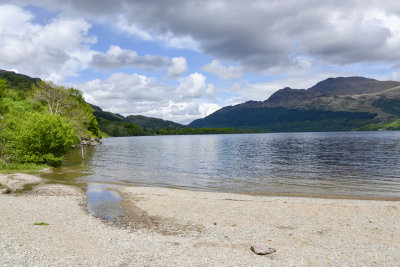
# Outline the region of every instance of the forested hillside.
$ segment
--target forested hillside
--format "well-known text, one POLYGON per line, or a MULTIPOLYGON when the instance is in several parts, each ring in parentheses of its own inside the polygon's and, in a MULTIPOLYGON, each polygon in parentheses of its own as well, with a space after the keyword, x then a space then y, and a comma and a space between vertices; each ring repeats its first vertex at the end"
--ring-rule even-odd
POLYGON ((184 125, 170 121, 157 118, 142 116, 144 115, 130 115, 126 117, 126 121, 128 121, 145 129, 149 128, 152 129, 157 130, 169 128, 176 129, 180 129, 185 127, 184 125))
POLYGON ((66 88, 53 83, 31 78, 27 76, 5 71, 0 71, 0 165, 15 163, 33 163, 54 165, 61 160, 64 154, 70 149, 71 145, 78 143, 80 139, 88 139, 92 137, 100 137, 100 133, 96 119, 93 115, 91 107, 85 102, 80 91, 73 88, 66 88))

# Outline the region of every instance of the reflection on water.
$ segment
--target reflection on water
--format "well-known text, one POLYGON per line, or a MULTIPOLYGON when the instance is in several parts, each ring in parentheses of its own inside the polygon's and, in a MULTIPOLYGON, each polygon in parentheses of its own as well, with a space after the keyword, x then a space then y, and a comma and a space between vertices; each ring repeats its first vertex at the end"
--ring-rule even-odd
POLYGON ((55 169, 53 173, 44 173, 40 175, 44 178, 47 179, 52 183, 58 183, 77 186, 81 188, 85 191, 88 198, 87 208, 90 213, 98 217, 100 217, 106 220, 112 220, 117 218, 124 213, 120 204, 121 198, 117 192, 108 190, 114 186, 100 183, 90 183, 84 178, 93 175, 92 166, 95 147, 83 147, 84 159, 82 159, 82 153, 81 148, 72 149, 65 157, 62 166, 55 169))
POLYGON ((86 148, 85 157, 86 161, 82 164, 80 150, 75 150, 66 160, 64 166, 56 170, 56 174, 50 175, 51 179, 68 183, 76 183, 88 189, 93 182, 108 183, 119 183, 148 186, 175 187, 196 190, 251 193, 256 194, 287 193, 337 195, 363 197, 376 197, 395 198, 400 196, 400 132, 335 132, 333 133, 296 133, 184 136, 131 137, 105 139, 102 145, 92 148, 86 148))
POLYGON ((88 197, 88 211, 96 216, 100 217, 107 220, 111 220, 117 218, 123 214, 123 210, 120 204, 120 202, 122 199, 116 191, 107 190, 112 186, 103 184, 96 183, 92 183, 88 185, 88 189, 86 193, 88 197))

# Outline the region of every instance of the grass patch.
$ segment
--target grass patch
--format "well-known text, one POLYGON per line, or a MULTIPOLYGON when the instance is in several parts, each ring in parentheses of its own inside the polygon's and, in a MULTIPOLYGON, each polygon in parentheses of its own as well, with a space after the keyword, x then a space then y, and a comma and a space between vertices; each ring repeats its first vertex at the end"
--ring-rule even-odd
POLYGON ((42 222, 35 222, 34 225, 45 226, 50 225, 48 223, 42 222))
POLYGON ((8 174, 18 172, 31 173, 39 171, 45 168, 48 168, 49 166, 44 164, 24 163, 14 163, 6 164, 1 161, 0 162, 0 173, 8 174))
POLYGON ((102 131, 100 131, 101 135, 101 138, 108 138, 111 136, 107 133, 102 131))

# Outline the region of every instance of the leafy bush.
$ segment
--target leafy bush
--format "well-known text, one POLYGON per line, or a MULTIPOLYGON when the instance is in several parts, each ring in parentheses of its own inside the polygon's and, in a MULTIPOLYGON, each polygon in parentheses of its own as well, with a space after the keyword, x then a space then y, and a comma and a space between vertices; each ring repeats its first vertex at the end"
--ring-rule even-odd
POLYGON ((3 154, 7 155, 9 160, 13 162, 24 162, 43 163, 51 165, 55 165, 74 143, 78 142, 78 138, 76 132, 71 124, 67 122, 64 118, 58 115, 43 114, 35 112, 36 113, 27 113, 23 115, 9 117, 6 122, 6 126, 1 135, 3 142, 3 154))

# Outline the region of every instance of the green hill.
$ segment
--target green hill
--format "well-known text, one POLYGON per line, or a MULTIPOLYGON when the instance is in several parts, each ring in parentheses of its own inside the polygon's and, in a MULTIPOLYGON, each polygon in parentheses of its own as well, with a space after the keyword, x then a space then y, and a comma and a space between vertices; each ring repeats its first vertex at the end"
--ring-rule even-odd
POLYGON ((150 135, 155 133, 151 130, 149 131, 145 130, 141 127, 132 123, 128 122, 124 116, 110 112, 104 111, 99 107, 92 105, 93 113, 97 120, 100 130, 110 136, 131 136, 150 135))
POLYGON ((130 115, 125 118, 126 122, 127 121, 137 125, 143 128, 150 128, 156 130, 163 129, 167 128, 178 129, 184 128, 184 125, 170 121, 157 118, 142 116, 144 115, 130 115))

